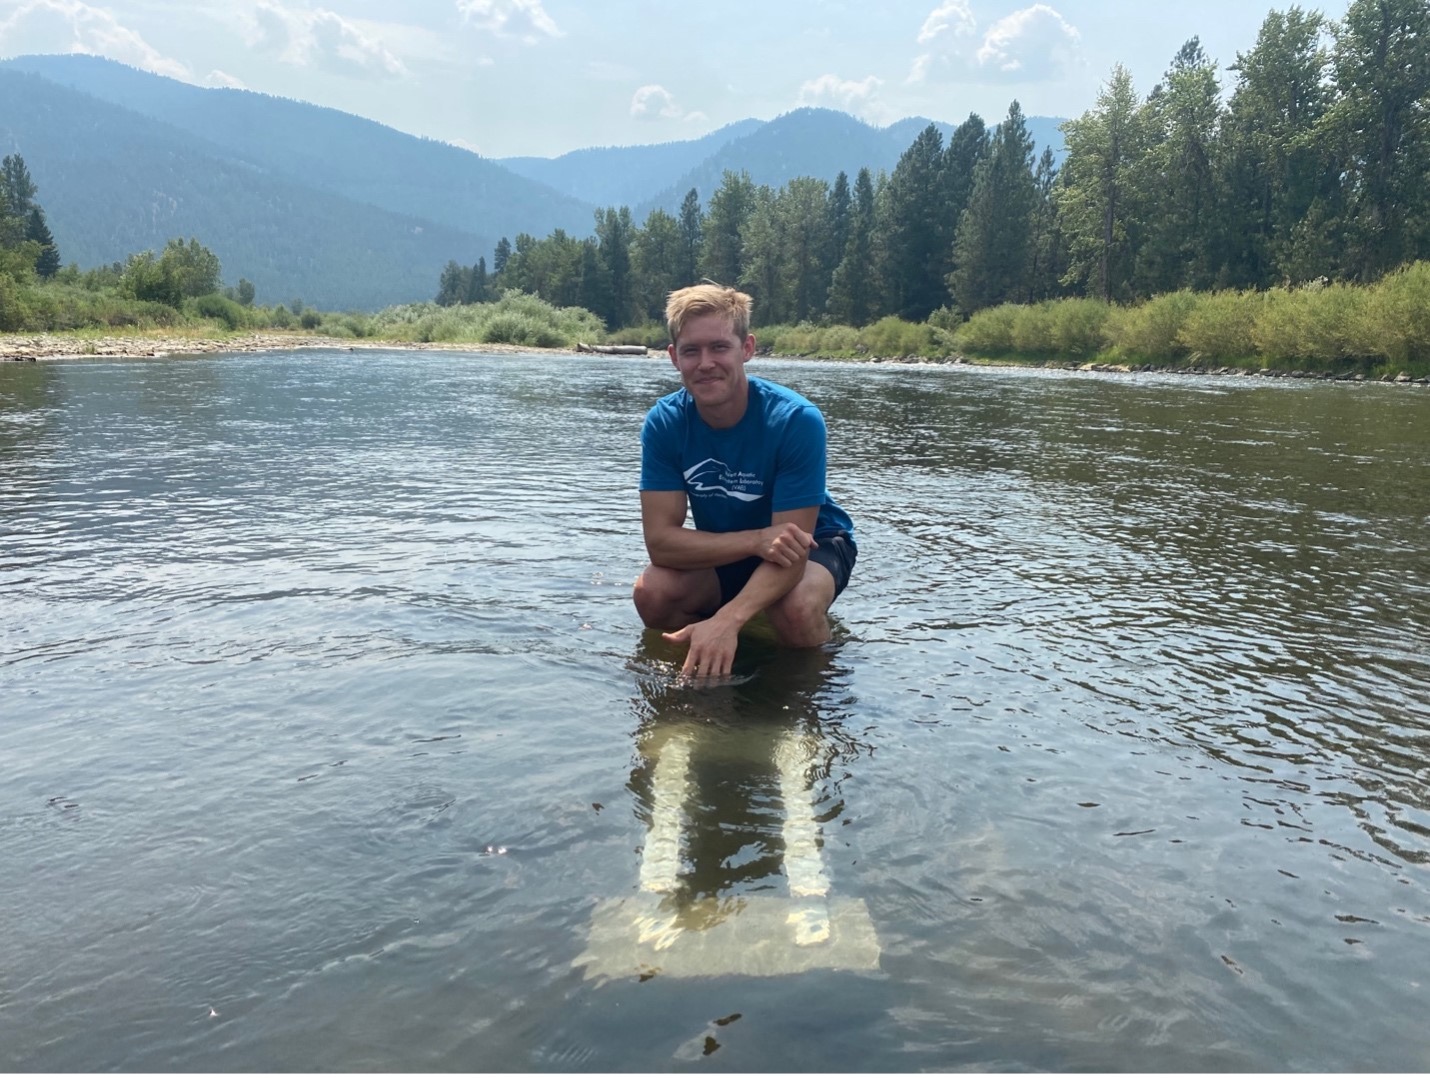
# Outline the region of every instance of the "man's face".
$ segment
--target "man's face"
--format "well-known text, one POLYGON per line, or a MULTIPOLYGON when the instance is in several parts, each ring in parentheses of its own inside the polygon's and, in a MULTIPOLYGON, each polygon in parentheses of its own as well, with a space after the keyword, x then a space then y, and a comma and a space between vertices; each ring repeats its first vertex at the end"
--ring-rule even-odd
POLYGON ((742 339, 734 332, 732 321, 728 316, 712 313, 689 319, 682 328, 679 339, 669 350, 673 362, 702 415, 712 413, 716 418, 736 405, 742 414, 748 388, 744 365, 753 355, 755 344, 752 334, 742 339))

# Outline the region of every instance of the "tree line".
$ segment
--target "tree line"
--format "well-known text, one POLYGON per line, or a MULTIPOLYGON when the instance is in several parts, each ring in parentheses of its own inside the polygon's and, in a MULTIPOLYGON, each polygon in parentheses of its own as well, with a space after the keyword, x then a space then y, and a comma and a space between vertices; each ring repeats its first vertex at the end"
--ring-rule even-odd
POLYGON ((726 172, 705 206, 692 188, 676 216, 657 208, 639 225, 627 207, 598 210, 593 236, 578 239, 558 229, 542 240, 523 232, 468 268, 451 261, 441 273, 436 301, 443 306, 484 301, 512 288, 597 313, 611 329, 659 322, 667 292, 702 278, 738 285, 754 295, 761 324, 868 324, 883 317, 957 322, 985 308, 1073 296, 1125 303, 1180 290, 1258 289, 1321 280, 1369 283, 1430 253, 1430 7, 1426 0, 1354 0, 1339 22, 1294 6, 1267 14, 1254 46, 1229 66, 1235 81, 1224 95, 1217 64, 1193 37, 1174 55, 1162 81, 1141 97, 1124 66, 1115 66, 1090 110, 1063 125, 1067 152, 1059 168, 1050 149, 1037 157, 1018 101, 992 129, 973 113, 946 140, 933 124, 920 133, 889 174, 794 179, 779 189, 754 184, 747 173, 726 172))

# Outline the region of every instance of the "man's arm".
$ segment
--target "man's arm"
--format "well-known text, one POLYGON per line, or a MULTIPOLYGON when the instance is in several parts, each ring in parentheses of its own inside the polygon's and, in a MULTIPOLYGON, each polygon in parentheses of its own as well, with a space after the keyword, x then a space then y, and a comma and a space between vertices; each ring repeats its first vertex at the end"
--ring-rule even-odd
POLYGON ((674 643, 688 643, 689 648, 682 673, 704 677, 729 675, 732 667, 740 629, 753 617, 785 596, 802 578, 808 558, 808 547, 815 545, 812 536, 818 515, 818 506, 774 513, 772 529, 792 528, 798 534, 810 536, 808 544, 801 547, 796 558, 785 565, 767 559, 757 568, 739 594, 709 618, 664 636, 674 643))
MULTIPOLYGON (((810 547, 814 546, 813 529, 818 513, 817 508, 774 514, 772 526, 761 529, 721 533, 702 531, 685 527, 687 497, 684 491, 642 491, 640 495, 644 538, 652 564, 668 568, 686 570, 713 568, 756 555, 772 565, 784 567, 803 562, 810 547)), ((757 609, 762 609, 781 596, 782 591, 757 609)))

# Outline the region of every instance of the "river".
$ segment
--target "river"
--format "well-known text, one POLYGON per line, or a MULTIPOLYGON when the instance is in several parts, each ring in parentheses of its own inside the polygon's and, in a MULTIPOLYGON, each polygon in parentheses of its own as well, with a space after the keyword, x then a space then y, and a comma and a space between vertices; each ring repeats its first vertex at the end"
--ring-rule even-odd
POLYGON ((0 1070, 472 1070, 1430 1070, 1430 391, 1386 385, 754 360, 751 368, 820 402, 830 425, 830 489, 855 519, 861 554, 827 649, 787 653, 752 626, 729 683, 696 689, 674 677, 680 655, 638 624, 628 591, 643 562, 636 488, 640 416, 675 375, 658 359, 370 351, 5 365, 0 381, 0 1070))

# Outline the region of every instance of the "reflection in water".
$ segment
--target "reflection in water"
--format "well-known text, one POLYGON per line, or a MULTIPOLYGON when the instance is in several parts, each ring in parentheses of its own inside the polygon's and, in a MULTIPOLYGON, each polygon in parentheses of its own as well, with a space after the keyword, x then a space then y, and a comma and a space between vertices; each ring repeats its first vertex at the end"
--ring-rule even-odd
POLYGON ((601 902, 593 917, 587 952, 576 959, 590 977, 729 974, 776 975, 815 969, 876 969, 880 947, 864 900, 840 894, 824 852, 825 832, 842 815, 843 803, 821 795, 818 788, 856 748, 820 710, 829 685, 838 681, 836 647, 795 651, 778 649, 756 629, 745 632, 735 675, 712 685, 680 677, 680 659, 655 631, 648 631, 632 664, 641 693, 632 703, 640 721, 636 734, 639 761, 629 783, 645 830, 635 897, 601 902))

